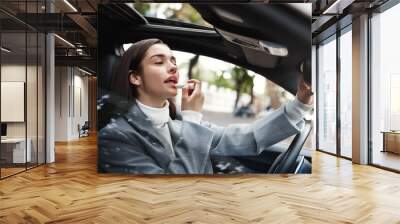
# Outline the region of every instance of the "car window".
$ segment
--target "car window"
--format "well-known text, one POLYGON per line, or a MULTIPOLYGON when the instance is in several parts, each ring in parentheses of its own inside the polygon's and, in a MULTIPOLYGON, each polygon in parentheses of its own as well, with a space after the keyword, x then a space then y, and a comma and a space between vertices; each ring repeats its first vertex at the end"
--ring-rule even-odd
MULTIPOLYGON (((266 116, 294 97, 291 93, 260 75, 236 65, 215 58, 179 51, 172 51, 177 60, 177 64, 180 76, 180 82, 182 83, 189 79, 189 77, 202 81, 202 88, 205 96, 204 109, 204 120, 223 126, 226 126, 232 123, 249 123, 263 116, 266 116)), ((178 92, 176 99, 181 99, 181 92, 178 92)), ((177 106, 181 106, 179 100, 176 100, 177 106)))

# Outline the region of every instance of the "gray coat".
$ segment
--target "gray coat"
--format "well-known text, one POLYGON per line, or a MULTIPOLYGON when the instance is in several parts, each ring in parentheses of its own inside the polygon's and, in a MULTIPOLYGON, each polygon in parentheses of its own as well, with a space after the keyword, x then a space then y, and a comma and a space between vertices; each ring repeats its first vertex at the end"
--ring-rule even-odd
POLYGON ((154 129, 150 121, 135 102, 128 113, 112 121, 99 132, 98 139, 99 152, 98 165, 99 172, 131 173, 140 174, 209 174, 213 173, 210 155, 238 156, 247 155, 257 155, 268 147, 300 131, 304 125, 304 120, 293 125, 286 115, 284 106, 268 116, 256 121, 252 124, 238 124, 225 127, 218 127, 206 122, 199 124, 179 119, 171 120, 168 124, 175 153, 172 153, 171 146, 154 129))

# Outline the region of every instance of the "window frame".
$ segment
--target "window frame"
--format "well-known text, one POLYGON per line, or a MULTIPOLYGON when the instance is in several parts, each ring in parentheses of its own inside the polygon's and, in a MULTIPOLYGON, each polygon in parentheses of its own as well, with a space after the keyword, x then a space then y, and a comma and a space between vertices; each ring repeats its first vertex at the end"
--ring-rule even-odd
POLYGON ((352 158, 342 155, 341 150, 341 131, 340 106, 341 102, 340 91, 341 77, 340 56, 340 37, 348 32, 352 32, 352 23, 350 23, 345 26, 337 31, 326 38, 320 41, 316 45, 316 93, 317 91, 316 98, 317 101, 316 106, 316 128, 317 126, 316 135, 316 150, 320 152, 326 153, 341 158, 352 161, 352 158), (319 53, 318 49, 323 42, 325 44, 331 41, 336 41, 336 152, 334 153, 328 151, 320 148, 319 137, 319 125, 320 119, 318 111, 320 110, 319 105, 319 101, 321 96, 319 90, 319 81, 320 83, 319 76, 320 76, 319 71, 319 53))

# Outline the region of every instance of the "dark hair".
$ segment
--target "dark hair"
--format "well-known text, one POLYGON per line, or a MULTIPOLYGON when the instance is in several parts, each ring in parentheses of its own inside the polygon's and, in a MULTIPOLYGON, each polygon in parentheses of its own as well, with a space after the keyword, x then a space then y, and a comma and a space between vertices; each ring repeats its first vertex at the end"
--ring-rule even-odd
MULTIPOLYGON (((134 43, 123 55, 117 68, 116 72, 114 72, 112 81, 111 85, 112 91, 130 102, 134 101, 138 96, 138 91, 136 86, 130 83, 129 78, 132 71, 133 71, 141 75, 142 71, 141 63, 148 49, 152 46, 156 44, 166 44, 159 39, 151 38, 153 39, 145 39, 134 43)), ((174 102, 170 99, 168 99, 169 103, 169 111, 171 119, 176 119, 176 107, 174 102)))

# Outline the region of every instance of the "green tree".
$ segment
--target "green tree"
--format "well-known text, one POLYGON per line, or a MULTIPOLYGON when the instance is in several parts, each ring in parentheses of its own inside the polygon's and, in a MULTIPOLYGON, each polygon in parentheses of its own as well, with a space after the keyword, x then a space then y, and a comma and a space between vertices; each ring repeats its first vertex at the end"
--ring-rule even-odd
POLYGON ((168 18, 167 19, 177 20, 188 23, 209 27, 213 27, 213 26, 206 22, 198 12, 189 4, 185 3, 178 9, 177 9, 173 7, 168 7, 166 10, 166 15, 170 15, 166 17, 168 18))
POLYGON ((140 14, 145 15, 147 14, 150 9, 150 4, 148 3, 136 3, 135 2, 134 7, 140 14))
POLYGON ((193 77, 193 68, 198 64, 199 56, 200 55, 195 55, 194 57, 189 60, 188 75, 188 79, 192 79, 193 77))
POLYGON ((228 71, 221 71, 223 72, 219 75, 218 75, 214 72, 215 73, 214 76, 215 77, 210 83, 214 85, 218 88, 222 87, 223 88, 228 88, 234 90, 234 84, 232 80, 224 78, 224 73, 228 71))
POLYGON ((254 99, 253 89, 254 85, 254 77, 250 76, 247 71, 246 69, 236 66, 231 70, 231 75, 233 80, 235 84, 236 97, 235 101, 234 108, 236 108, 239 100, 242 93, 246 93, 250 94, 251 98, 250 104, 251 103, 253 103, 254 99))

